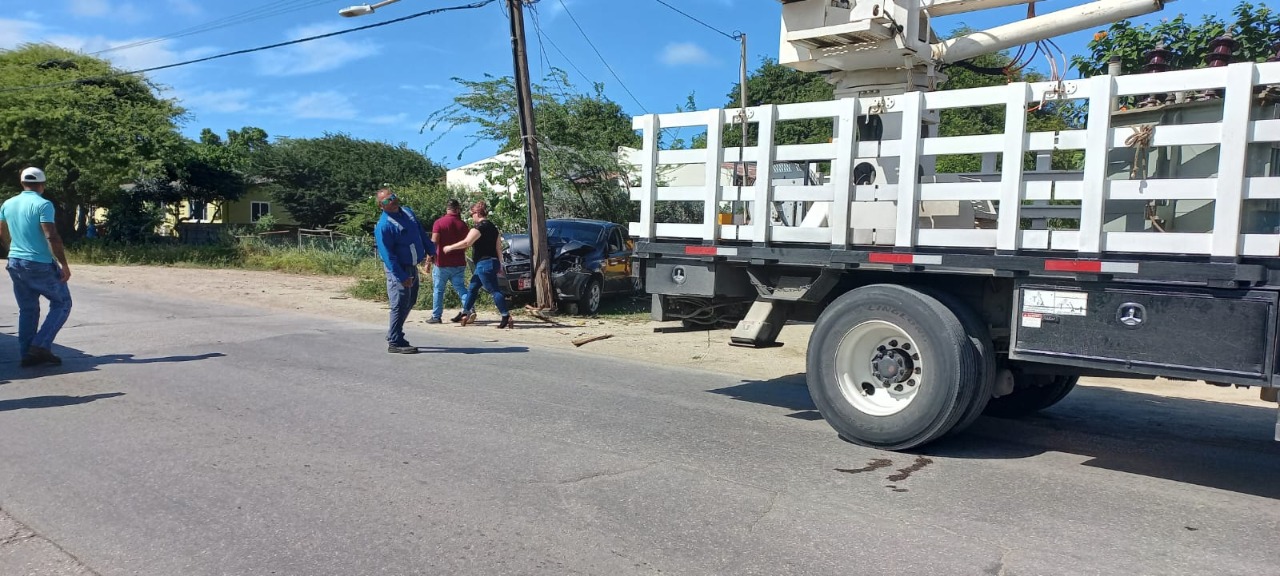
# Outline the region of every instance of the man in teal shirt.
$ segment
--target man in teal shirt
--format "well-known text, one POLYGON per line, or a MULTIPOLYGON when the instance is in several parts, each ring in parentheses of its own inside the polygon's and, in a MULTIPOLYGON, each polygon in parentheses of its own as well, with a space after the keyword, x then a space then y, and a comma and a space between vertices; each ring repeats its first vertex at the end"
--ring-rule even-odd
POLYGON ((68 319, 71 307, 71 297, 67 283, 70 277, 70 269, 66 259, 63 244, 55 226, 55 211, 52 203, 43 197, 46 175, 38 168, 31 167, 23 170, 20 179, 24 191, 0 204, 0 242, 8 248, 8 263, 6 267, 10 275, 19 310, 19 350, 22 357, 21 366, 26 367, 47 363, 57 365, 62 362, 51 350, 53 340, 68 319), (43 325, 39 326, 41 296, 49 300, 50 308, 43 325))

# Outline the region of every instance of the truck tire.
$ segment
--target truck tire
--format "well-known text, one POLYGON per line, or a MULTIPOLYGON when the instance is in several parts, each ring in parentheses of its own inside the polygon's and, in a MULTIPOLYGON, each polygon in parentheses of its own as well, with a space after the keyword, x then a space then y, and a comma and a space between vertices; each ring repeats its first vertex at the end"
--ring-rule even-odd
POLYGON ((814 327, 807 351, 807 383, 811 397, 822 416, 843 437, 856 444, 891 450, 905 450, 931 442, 949 431, 964 415, 978 389, 981 359, 958 316, 935 298, 909 287, 881 283, 856 289, 836 298, 820 315, 814 327))
POLYGON ((1001 418, 1019 418, 1049 408, 1063 399, 1073 390, 1079 380, 1078 376, 1032 374, 1015 374, 1018 386, 1011 394, 997 398, 993 398, 986 407, 985 414, 1001 418))
POLYGON ((955 314, 961 322, 973 345, 978 358, 977 387, 969 404, 964 410, 956 424, 949 431, 946 435, 955 435, 970 427, 983 413, 992 398, 998 373, 997 356, 988 324, 974 309, 960 298, 948 292, 936 289, 929 289, 925 292, 936 298, 955 314))

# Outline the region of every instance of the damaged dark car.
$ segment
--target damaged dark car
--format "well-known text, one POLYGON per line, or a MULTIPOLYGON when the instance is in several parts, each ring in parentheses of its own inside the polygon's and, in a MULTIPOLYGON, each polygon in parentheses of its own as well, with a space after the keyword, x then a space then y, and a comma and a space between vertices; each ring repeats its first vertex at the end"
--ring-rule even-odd
MULTIPOLYGON (((641 288, 640 278, 633 276, 633 243, 624 227, 607 221, 578 219, 550 219, 546 222, 552 286, 555 299, 561 309, 571 314, 594 315, 598 312, 602 301, 607 296, 636 294, 641 288)), ((536 300, 531 268, 531 244, 528 234, 507 236, 507 246, 504 252, 505 270, 505 291, 518 301, 529 302, 536 300)))

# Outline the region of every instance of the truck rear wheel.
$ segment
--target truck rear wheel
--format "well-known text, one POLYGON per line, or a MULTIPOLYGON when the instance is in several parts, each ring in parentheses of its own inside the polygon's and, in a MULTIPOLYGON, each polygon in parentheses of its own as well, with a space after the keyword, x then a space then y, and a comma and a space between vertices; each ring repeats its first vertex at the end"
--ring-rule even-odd
POLYGON ((936 298, 907 287, 886 284, 862 287, 838 297, 817 319, 809 344, 807 358, 807 382, 812 399, 825 420, 845 438, 857 444, 893 450, 904 450, 925 444, 948 432, 964 415, 979 387, 980 358, 960 319, 936 298))
POLYGON ((1017 387, 1012 393, 991 400, 986 407, 985 415, 1003 418, 1018 418, 1046 409, 1064 399, 1074 388, 1079 380, 1078 376, 1036 374, 1015 374, 1017 387))
POLYGON ((998 369, 996 353, 989 326, 975 310, 961 299, 945 291, 931 289, 926 292, 933 296, 954 312, 964 327, 979 358, 976 390, 956 425, 946 434, 953 435, 959 433, 971 426, 984 412, 994 393, 998 369))

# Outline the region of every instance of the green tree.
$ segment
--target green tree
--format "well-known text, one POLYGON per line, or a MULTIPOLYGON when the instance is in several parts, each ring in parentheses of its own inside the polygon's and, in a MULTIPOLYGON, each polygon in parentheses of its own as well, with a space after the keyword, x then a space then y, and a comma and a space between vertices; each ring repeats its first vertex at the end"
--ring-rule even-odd
POLYGON ((1280 36, 1280 15, 1264 5, 1258 6, 1244 0, 1231 11, 1233 19, 1226 20, 1216 15, 1205 15, 1199 23, 1188 22, 1183 14, 1159 23, 1135 26, 1127 20, 1114 23, 1107 30, 1097 32, 1087 47, 1089 53, 1075 56, 1070 61, 1083 78, 1106 74, 1110 59, 1115 56, 1121 60, 1121 74, 1141 73, 1147 62, 1146 52, 1163 42, 1172 52, 1170 63, 1173 69, 1199 68, 1207 64, 1205 58, 1210 52, 1208 43, 1228 31, 1239 44, 1234 54, 1234 62, 1261 62, 1276 54, 1276 41, 1280 36))
POLYGON ((384 143, 357 139, 345 134, 326 134, 321 138, 280 139, 262 152, 257 162, 257 173, 270 180, 269 191, 303 226, 320 227, 338 223, 340 215, 354 203, 367 198, 384 185, 404 185, 430 182, 444 178, 444 169, 417 152, 403 145, 395 146, 384 143))
MULTIPOLYGON (((747 76, 747 107, 769 104, 786 104, 828 101, 834 99, 834 86, 822 75, 800 71, 778 64, 773 58, 763 58, 760 66, 747 76)), ((774 130, 775 145, 813 144, 829 142, 833 135, 832 121, 821 119, 813 119, 777 123, 774 130)), ((742 138, 740 129, 735 126, 725 128, 723 143, 727 146, 740 146, 742 138)), ((728 93, 725 108, 736 108, 741 106, 740 82, 736 82, 728 93)), ((755 130, 748 130, 748 145, 756 145, 755 130)), ((703 139, 696 147, 706 146, 703 139)))
POLYGON ((25 166, 41 165, 49 178, 49 196, 58 210, 59 227, 64 235, 71 236, 76 219, 82 219, 88 205, 99 205, 114 196, 121 186, 141 176, 162 174, 165 160, 184 144, 175 127, 185 112, 176 102, 158 97, 152 85, 141 77, 123 75, 107 61, 48 45, 28 44, 13 50, 0 51, 0 106, 0 190, 17 190, 17 175, 25 166))
MULTIPOLYGON (((939 88, 943 90, 952 90, 1004 85, 1013 82, 1035 82, 1047 80, 1041 73, 1018 71, 1013 57, 1007 51, 979 56, 966 62, 967 65, 953 65, 943 69, 949 78, 939 88)), ((946 109, 940 113, 939 136, 945 137, 1004 133, 1005 124, 1005 105, 990 106, 946 109)), ((1058 131, 1082 127, 1082 108, 1074 103, 1048 101, 1031 108, 1027 115, 1027 132, 1058 131)), ((978 172, 981 168, 981 156, 977 154, 940 156, 936 158, 936 171, 940 173, 978 172)), ((1052 169, 1078 169, 1083 157, 1081 151, 1057 151, 1052 154, 1052 169)), ((1029 169, 1034 167, 1035 154, 1028 154, 1023 165, 1029 169)), ((964 28, 954 32, 958 35, 968 33, 964 28)))
MULTIPOLYGON (((552 70, 543 83, 532 86, 544 201, 549 217, 575 217, 604 219, 616 222, 628 222, 638 210, 630 200, 624 181, 630 178, 634 168, 621 160, 618 153, 620 147, 639 147, 640 139, 631 126, 631 116, 604 94, 602 84, 594 84, 589 92, 578 92, 561 70, 552 70)), ((482 142, 497 143, 500 151, 519 149, 520 131, 514 85, 511 79, 486 76, 485 81, 456 80, 465 90, 448 106, 431 114, 426 124, 428 128, 471 126, 476 130, 464 151, 482 142)), ((505 162, 490 162, 476 169, 490 184, 483 189, 496 216, 507 218, 509 228, 527 229, 527 207, 522 193, 511 199, 494 190, 525 189, 521 160, 505 162)))
MULTIPOLYGON (((639 147, 640 141, 631 126, 631 117, 620 106, 603 94, 603 84, 596 83, 588 93, 577 92, 563 71, 554 68, 541 83, 532 84, 531 90, 535 112, 535 128, 540 140, 556 145, 593 150, 615 150, 620 146, 639 147)), ((471 125, 475 131, 468 145, 459 150, 458 157, 479 143, 497 143, 499 151, 513 150, 520 146, 520 129, 514 84, 511 77, 496 78, 486 74, 484 80, 452 79, 463 88, 463 93, 455 97, 451 104, 432 113, 424 125, 424 129, 435 130, 442 127, 441 136, 454 128, 471 125)))

